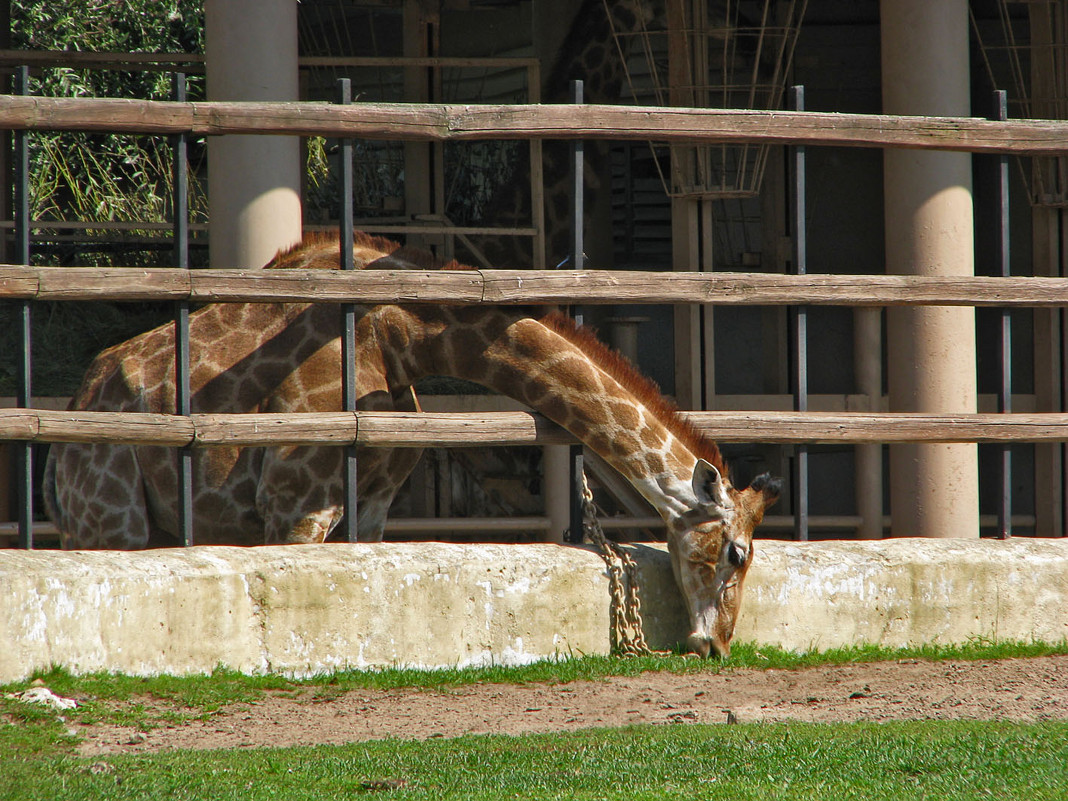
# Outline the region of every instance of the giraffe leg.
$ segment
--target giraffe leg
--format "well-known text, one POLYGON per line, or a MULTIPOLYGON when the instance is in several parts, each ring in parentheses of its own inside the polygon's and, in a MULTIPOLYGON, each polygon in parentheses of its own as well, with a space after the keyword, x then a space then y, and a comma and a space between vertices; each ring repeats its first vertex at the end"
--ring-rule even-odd
POLYGON ((382 495, 358 500, 357 539, 361 542, 381 542, 384 537, 384 531, 389 509, 392 501, 392 495, 382 495))
POLYGON ((46 467, 46 494, 49 514, 60 530, 64 549, 142 549, 148 546, 152 527, 143 489, 143 481, 133 447, 124 445, 110 446, 104 445, 56 444, 51 448, 46 467))
MULTIPOLYGON (((357 510, 357 538, 359 542, 381 542, 384 537, 384 532, 389 512, 398 491, 419 460, 423 449, 400 448, 396 449, 366 449, 360 452, 358 471, 357 510)), ((338 521, 339 526, 344 515, 338 521)))
POLYGON ((357 535, 360 542, 382 542, 388 514, 397 493, 417 464, 423 452, 422 448, 396 448, 392 449, 365 449, 361 454, 358 496, 358 510, 357 535))
MULTIPOLYGON (((264 521, 265 543, 296 543, 323 542, 343 518, 343 448, 275 448, 265 454, 256 495, 257 510, 264 521)), ((381 541, 388 512, 398 489, 413 469, 422 452, 418 448, 376 448, 359 450, 357 474, 358 540, 370 542, 381 541)))
POLYGON ((264 540, 266 544, 278 544, 319 543, 323 542, 342 517, 341 508, 336 506, 314 511, 307 512, 292 525, 288 525, 281 516, 273 515, 266 522, 264 540))
POLYGON ((341 498, 342 448, 291 447, 268 449, 264 456, 256 494, 257 509, 264 522, 264 542, 268 544, 323 542, 340 520, 343 513, 341 498))

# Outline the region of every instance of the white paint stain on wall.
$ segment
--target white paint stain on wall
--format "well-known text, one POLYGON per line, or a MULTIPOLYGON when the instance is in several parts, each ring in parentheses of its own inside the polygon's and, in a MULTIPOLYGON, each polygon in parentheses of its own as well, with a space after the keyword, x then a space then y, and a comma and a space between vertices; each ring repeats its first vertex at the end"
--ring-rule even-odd
MULTIPOLYGON (((547 546, 335 545, 252 549, 192 549, 187 552, 103 555, 86 553, 0 553, 0 680, 11 681, 55 662, 76 671, 110 669, 133 673, 209 671, 223 658, 242 670, 280 670, 297 675, 344 667, 403 664, 421 667, 527 663, 560 652, 607 650, 606 596, 596 595, 604 586, 603 567, 593 554, 547 546), (327 602, 280 607, 307 592, 327 602)), ((1059 639, 1068 633, 1068 542, 884 542, 872 543, 761 544, 746 589, 743 638, 797 649, 816 642, 825 647, 858 642, 963 641, 977 629, 1009 639, 1059 639)), ((666 558, 643 547, 636 556, 661 592, 672 592, 671 615, 682 615, 666 558)), ((657 626, 686 626, 672 617, 657 626)))

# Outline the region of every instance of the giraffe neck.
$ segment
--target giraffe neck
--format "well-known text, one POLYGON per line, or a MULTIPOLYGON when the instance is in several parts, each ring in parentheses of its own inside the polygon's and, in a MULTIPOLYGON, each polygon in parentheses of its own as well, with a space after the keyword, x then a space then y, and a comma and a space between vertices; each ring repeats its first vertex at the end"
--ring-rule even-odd
POLYGON ((618 356, 556 314, 538 320, 513 311, 464 308, 380 307, 372 314, 391 386, 405 385, 432 373, 471 380, 519 400, 565 428, 618 470, 670 523, 704 504, 693 483, 702 459, 726 474, 716 446, 693 431, 660 396, 659 391, 618 356))

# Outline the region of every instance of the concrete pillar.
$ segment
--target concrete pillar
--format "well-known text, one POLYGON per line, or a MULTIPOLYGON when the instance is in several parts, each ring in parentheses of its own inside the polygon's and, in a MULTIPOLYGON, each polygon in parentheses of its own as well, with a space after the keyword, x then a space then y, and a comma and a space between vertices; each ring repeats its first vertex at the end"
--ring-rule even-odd
MULTIPOLYGON (((259 267, 268 262, 278 250, 301 240, 300 180, 301 176, 300 146, 298 137, 263 136, 213 136, 208 143, 209 167, 210 262, 214 268, 259 267)), ((205 8, 207 96, 211 101, 294 101, 298 99, 297 3, 293 0, 207 0, 205 8)))
MULTIPOLYGON (((885 231, 887 273, 923 275, 973 275, 973 225, 970 154, 886 149, 884 153, 885 231)), ((881 9, 883 111, 892 114, 966 116, 970 114, 969 79, 968 7, 966 0, 882 0, 881 9)), ((889 395, 891 411, 958 413, 976 412, 975 310, 969 307, 897 308, 888 309, 889 395)), ((977 447, 971 444, 892 445, 891 450, 891 500, 892 534, 896 536, 975 537, 979 536, 977 447)))

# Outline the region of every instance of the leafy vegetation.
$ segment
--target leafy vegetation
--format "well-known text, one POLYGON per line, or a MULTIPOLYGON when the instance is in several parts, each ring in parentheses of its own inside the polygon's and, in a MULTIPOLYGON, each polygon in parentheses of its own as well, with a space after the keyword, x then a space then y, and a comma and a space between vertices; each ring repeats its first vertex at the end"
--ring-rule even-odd
MULTIPOLYGON (((172 184, 170 145, 165 138, 43 131, 30 137, 31 216, 38 220, 164 222, 171 217, 170 201, 172 184)), ((12 0, 12 44, 15 49, 61 51, 203 53, 203 0, 127 0, 121 4, 104 0, 70 0, 61 4, 42 0, 12 0)), ((173 97, 170 73, 162 70, 107 70, 60 67, 43 69, 30 79, 30 94, 54 97, 120 97, 161 100, 173 97)), ((192 172, 191 207, 195 217, 204 218, 207 204, 195 168, 192 172)), ((203 94, 203 81, 192 80, 190 95, 193 99, 203 94)))
MULTIPOLYGON (((29 198, 31 219, 42 221, 84 221, 92 223, 166 223, 172 219, 172 148, 167 138, 65 132, 38 132, 29 136, 30 175, 29 198)), ((203 53, 203 0, 69 0, 63 4, 41 0, 13 0, 10 7, 13 49, 60 51, 203 53)), ((34 393, 59 396, 73 394, 90 359, 100 350, 167 320, 172 306, 164 303, 75 305, 47 303, 33 306, 34 393)), ((37 243, 31 250, 31 263, 40 264, 166 266, 173 262, 169 243, 156 232, 128 227, 120 236, 99 237, 99 230, 65 231, 48 242, 37 243), (77 242, 69 240, 72 233, 83 237, 77 242)), ((172 97, 172 78, 166 69, 127 70, 54 67, 31 72, 30 94, 57 97, 113 97, 166 100, 172 97)), ((15 358, 21 348, 12 319, 14 305, 0 302, 0 394, 15 393, 15 358)), ((202 177, 205 147, 200 141, 190 147, 190 216, 193 222, 206 221, 206 197, 202 177)), ((189 79, 189 95, 192 100, 203 96, 203 79, 189 79)))

